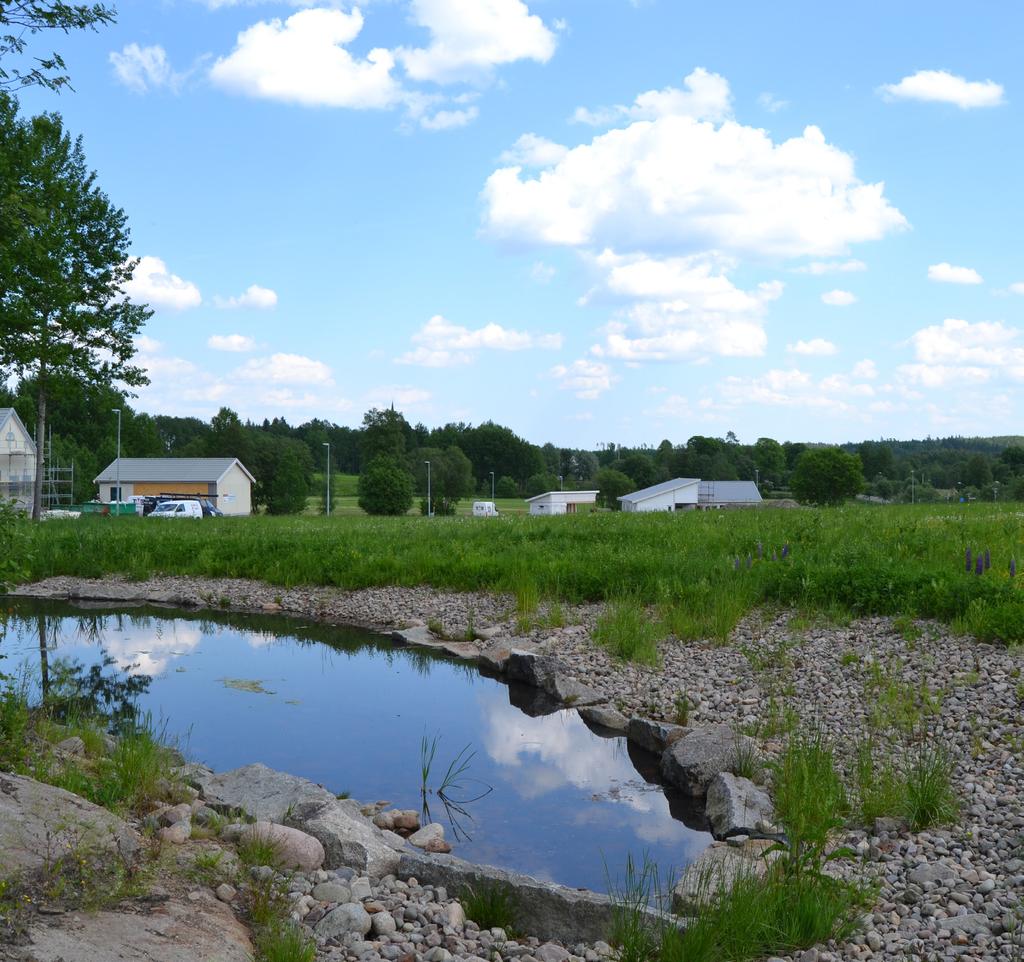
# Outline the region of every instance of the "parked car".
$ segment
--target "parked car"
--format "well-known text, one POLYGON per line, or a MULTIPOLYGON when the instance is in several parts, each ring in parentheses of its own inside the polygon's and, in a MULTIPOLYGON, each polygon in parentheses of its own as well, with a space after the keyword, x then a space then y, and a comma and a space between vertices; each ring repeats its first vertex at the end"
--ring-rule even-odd
POLYGON ((495 504, 493 501, 474 501, 472 511, 474 517, 496 517, 499 513, 495 504))
POLYGON ((148 517, 172 518, 188 518, 203 519, 203 510, 199 500, 178 500, 176 501, 164 501, 156 505, 148 517))
POLYGON ((224 517, 223 512, 218 508, 208 499, 201 499, 201 504, 203 515, 207 517, 224 517))

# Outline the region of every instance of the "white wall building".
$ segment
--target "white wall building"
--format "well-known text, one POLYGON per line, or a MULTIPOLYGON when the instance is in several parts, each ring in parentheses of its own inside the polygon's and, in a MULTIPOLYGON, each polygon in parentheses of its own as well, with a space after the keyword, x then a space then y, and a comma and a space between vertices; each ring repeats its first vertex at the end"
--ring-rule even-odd
POLYGON ((9 407, 0 409, 0 498, 14 500, 20 509, 31 512, 36 465, 36 446, 16 411, 9 407))
POLYGON ((701 483, 699 479, 691 478, 677 478, 672 480, 660 483, 618 498, 623 512, 645 512, 694 510, 698 504, 698 490, 701 483))
POLYGON ((550 491, 536 496, 527 500, 530 515, 562 515, 579 513, 580 508, 594 506, 599 491, 550 491))
POLYGON ((93 480, 99 485, 100 502, 127 501, 136 496, 174 495, 207 498, 226 515, 249 515, 252 509, 251 486, 255 479, 237 458, 120 458, 120 468, 116 459, 93 480), (118 479, 121 486, 120 496, 115 498, 118 479))

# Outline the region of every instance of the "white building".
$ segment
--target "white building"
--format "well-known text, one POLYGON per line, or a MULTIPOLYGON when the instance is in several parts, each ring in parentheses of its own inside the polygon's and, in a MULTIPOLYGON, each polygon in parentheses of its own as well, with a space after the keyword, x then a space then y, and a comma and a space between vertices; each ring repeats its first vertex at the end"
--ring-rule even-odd
POLYGON ((252 512, 251 487, 255 479, 237 458, 120 458, 120 468, 116 459, 94 479, 100 490, 99 500, 103 502, 128 501, 133 497, 167 495, 207 498, 226 515, 247 515, 252 512), (117 489, 118 480, 122 488, 118 497, 117 489))
POLYGON ((672 480, 660 483, 618 498, 623 512, 647 512, 693 510, 698 506, 698 489, 701 483, 699 479, 691 478, 677 478, 672 480))
POLYGON ((27 511, 31 511, 36 467, 36 446, 16 411, 9 407, 0 409, 0 498, 14 500, 19 508, 27 511))
POLYGON ((527 499, 530 515, 562 515, 579 513, 580 506, 594 506, 599 491, 550 491, 527 499))

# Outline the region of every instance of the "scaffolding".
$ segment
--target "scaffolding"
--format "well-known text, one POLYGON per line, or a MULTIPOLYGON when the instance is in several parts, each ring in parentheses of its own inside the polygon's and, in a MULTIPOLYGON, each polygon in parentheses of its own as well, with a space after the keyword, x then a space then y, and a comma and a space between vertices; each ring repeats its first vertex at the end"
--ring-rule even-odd
POLYGON ((68 466, 56 465, 49 461, 46 466, 42 487, 41 501, 43 510, 69 510, 74 502, 74 476, 75 472, 74 461, 68 466))

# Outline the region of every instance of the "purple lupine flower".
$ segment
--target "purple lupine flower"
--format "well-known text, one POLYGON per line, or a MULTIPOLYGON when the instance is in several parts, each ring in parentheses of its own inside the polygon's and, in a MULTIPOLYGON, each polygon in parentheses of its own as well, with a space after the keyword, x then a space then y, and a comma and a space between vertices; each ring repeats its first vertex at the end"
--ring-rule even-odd
POLYGON ((975 574, 979 576, 983 574, 984 570, 984 560, 983 556, 979 553, 976 559, 975 574))
POLYGON ((984 555, 984 567, 987 571, 991 566, 991 561, 990 550, 986 548, 984 555))
POLYGON ((772 552, 771 559, 773 562, 778 560, 778 556, 776 551, 774 549, 772 552))
POLYGON ((972 553, 970 548, 968 547, 965 552, 966 572, 969 573, 972 571, 972 553))
POLYGON ((1016 565, 1015 558, 1011 557, 1010 561, 1010 565, 1009 569, 1011 578, 1014 578, 1016 574, 1016 565))
POLYGON ((757 544, 757 556, 760 561, 763 557, 763 547, 760 541, 757 544))
POLYGON ((734 563, 733 564, 734 570, 739 570, 740 564, 740 560, 738 556, 737 555, 734 559, 734 563))
POLYGON ((783 545, 782 552, 782 558, 785 559, 789 554, 789 547, 788 543, 783 545))
POLYGON ((746 564, 748 570, 752 567, 752 558, 750 554, 748 554, 746 560, 746 564))

